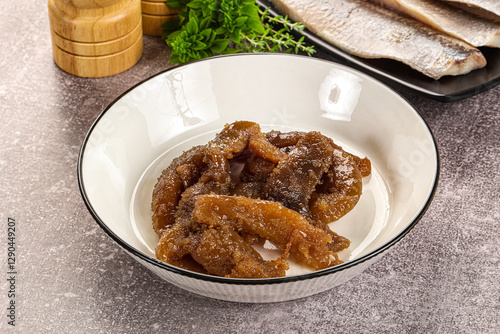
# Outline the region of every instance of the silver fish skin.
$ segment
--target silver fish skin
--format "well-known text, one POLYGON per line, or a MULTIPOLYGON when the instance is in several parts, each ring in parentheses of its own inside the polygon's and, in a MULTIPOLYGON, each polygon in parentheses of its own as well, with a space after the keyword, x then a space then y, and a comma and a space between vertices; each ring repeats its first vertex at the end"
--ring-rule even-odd
POLYGON ((500 22, 500 0, 440 0, 457 6, 462 9, 469 11, 477 15, 493 20, 500 22))
POLYGON ((500 48, 500 24, 493 21, 482 18, 468 12, 462 11, 443 2, 432 0, 374 0, 390 8, 408 15, 419 21, 445 33, 465 41, 470 44, 477 47, 486 46, 500 48))
POLYGON ((401 16, 377 4, 364 0, 271 0, 275 7, 294 21, 303 23, 309 31, 335 46, 354 55, 365 58, 387 58, 396 60, 406 64, 412 68, 436 80, 447 75, 462 75, 486 65, 486 60, 480 51, 469 44, 455 38, 442 34, 431 28, 413 19, 401 16))

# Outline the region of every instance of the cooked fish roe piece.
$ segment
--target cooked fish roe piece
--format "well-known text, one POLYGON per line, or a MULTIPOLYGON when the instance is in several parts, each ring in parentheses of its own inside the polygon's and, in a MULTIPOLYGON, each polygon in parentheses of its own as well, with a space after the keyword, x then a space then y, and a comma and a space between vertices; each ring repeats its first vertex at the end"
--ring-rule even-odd
POLYGON ((175 214, 176 222, 178 219, 187 220, 191 219, 191 215, 194 208, 194 205, 198 196, 201 195, 213 193, 214 194, 229 194, 229 188, 222 187, 216 182, 211 180, 206 182, 199 180, 198 182, 188 188, 182 193, 181 198, 178 202, 177 210, 175 214))
POLYGON ((196 201, 192 216, 195 221, 207 225, 209 229, 230 225, 237 232, 241 232, 259 235, 272 243, 279 249, 289 253, 299 262, 314 269, 322 269, 342 263, 335 254, 329 249, 328 244, 332 242, 331 236, 324 231, 311 225, 304 217, 297 212, 287 208, 276 202, 264 200, 252 199, 241 196, 207 195, 199 195, 196 201))
POLYGON ((233 158, 240 153, 247 149, 257 156, 273 162, 279 161, 284 155, 280 150, 268 142, 257 123, 245 121, 240 121, 225 125, 224 129, 211 141, 207 145, 205 153, 205 160, 209 167, 213 179, 220 183, 226 184, 230 183, 230 169, 229 160, 233 158))
POLYGON ((317 191, 312 195, 309 204, 310 211, 314 220, 327 224, 337 220, 352 210, 358 202, 362 192, 362 175, 355 162, 352 156, 339 149, 334 149, 333 162, 328 172, 323 175, 322 183, 317 187, 317 191))
POLYGON ((306 133, 301 131, 284 132, 273 130, 267 133, 266 132, 266 137, 270 143, 286 152, 287 153, 292 150, 297 143, 306 133))
POLYGON ((196 146, 181 155, 173 160, 169 167, 164 170, 158 179, 153 191, 152 201, 153 221, 153 229, 160 236, 164 229, 172 226, 175 222, 175 215, 178 203, 184 190, 196 182, 202 172, 206 169, 206 165, 203 161, 204 157, 204 146, 196 146))
MULTIPOLYGON (((266 137, 270 143, 288 153, 294 148, 297 143, 305 134, 305 132, 297 131, 288 132, 284 133, 279 131, 274 130, 267 133, 266 137)), ((367 157, 361 158, 351 153, 344 151, 353 158, 361 173, 363 177, 368 177, 371 173, 371 161, 367 157)), ((330 143, 334 148, 342 149, 342 147, 338 146, 330 137, 324 136, 330 143)))
POLYGON ((309 201, 312 193, 320 182, 324 173, 327 172, 332 162, 333 149, 328 140, 318 132, 308 132, 297 143, 294 149, 284 158, 280 161, 267 180, 264 191, 265 199, 276 201, 282 204, 286 207, 296 211, 304 215, 308 215, 309 209, 309 201))
POLYGON ((190 255, 196 248, 204 230, 203 226, 191 220, 182 220, 172 227, 166 229, 162 234, 155 250, 155 254, 157 259, 166 263, 185 269, 203 273, 208 273, 205 269, 193 259, 190 255))
POLYGON ((371 162, 367 157, 361 158, 355 155, 348 153, 351 156, 354 161, 360 172, 362 177, 366 177, 370 175, 371 173, 371 162))
POLYGON ((237 233, 229 225, 223 225, 216 228, 208 229, 204 231, 195 249, 191 253, 193 259, 204 267, 209 273, 220 276, 239 278, 255 278, 278 277, 284 276, 288 267, 286 260, 268 261, 264 260, 260 254, 237 233))
POLYGON ((248 182, 242 182, 234 185, 231 189, 231 195, 241 196, 245 196, 250 198, 259 199, 261 198, 265 184, 264 182, 252 181, 248 182))
POLYGON ((242 170, 238 178, 243 182, 259 182, 266 183, 267 179, 272 172, 276 166, 276 164, 268 160, 262 158, 256 157, 249 157, 246 161, 242 170))

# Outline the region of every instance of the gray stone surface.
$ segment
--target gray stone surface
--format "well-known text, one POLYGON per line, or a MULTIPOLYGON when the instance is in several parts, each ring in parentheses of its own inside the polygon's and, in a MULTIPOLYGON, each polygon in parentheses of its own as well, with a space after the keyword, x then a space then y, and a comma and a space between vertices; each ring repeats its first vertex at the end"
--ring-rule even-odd
POLYGON ((208 299, 186 292, 160 280, 123 252, 94 222, 81 200, 76 179, 77 156, 86 131, 103 108, 130 86, 172 65, 167 62, 168 50, 159 38, 146 37, 144 55, 136 66, 122 74, 102 79, 83 79, 64 73, 53 63, 46 1, 3 1, 0 13, 0 38, 2 42, 0 65, 0 332, 35 333, 319 333, 500 333, 499 198, 500 86, 471 98, 451 103, 440 103, 409 92, 403 95, 419 109, 435 134, 441 154, 441 180, 433 203, 420 223, 380 261, 352 280, 330 291, 297 301, 261 305, 232 303, 208 299), (16 219, 16 327, 8 325, 9 290, 7 258, 7 226, 9 217, 16 219))

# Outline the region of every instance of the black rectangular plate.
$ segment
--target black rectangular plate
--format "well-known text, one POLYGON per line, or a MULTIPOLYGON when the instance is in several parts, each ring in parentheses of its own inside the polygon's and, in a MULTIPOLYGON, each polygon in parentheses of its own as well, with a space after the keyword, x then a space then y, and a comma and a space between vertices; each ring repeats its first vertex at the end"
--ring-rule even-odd
MULTIPOLYGON (((302 33, 308 42, 316 46, 346 65, 350 66, 370 75, 382 81, 395 89, 415 91, 437 100, 446 102, 458 100, 475 95, 500 84, 500 49, 490 48, 480 48, 487 61, 486 67, 473 71, 468 74, 457 76, 447 76, 437 80, 432 79, 412 69, 408 66, 400 62, 388 59, 366 59, 354 56, 338 48, 305 29, 302 33)), ((282 15, 278 10, 274 8, 270 2, 266 0, 256 0, 261 7, 269 9, 269 13, 274 16, 282 15)))

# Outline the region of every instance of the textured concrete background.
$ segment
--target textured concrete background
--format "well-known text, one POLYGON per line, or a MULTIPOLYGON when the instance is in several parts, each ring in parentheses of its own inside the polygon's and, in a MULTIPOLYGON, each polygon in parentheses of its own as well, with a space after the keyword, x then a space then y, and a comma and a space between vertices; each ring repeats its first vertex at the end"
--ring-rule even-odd
POLYGON ((301 300, 265 305, 239 304, 207 299, 184 291, 160 280, 129 257, 94 222, 80 198, 76 176, 77 155, 87 130, 103 108, 130 86, 168 67, 168 50, 159 38, 146 37, 144 55, 137 65, 123 74, 103 79, 86 79, 74 77, 59 70, 52 59, 46 1, 3 1, 0 14, 1 68, 0 79, 0 332, 37 333, 148 333, 159 332, 182 333, 332 333, 500 333, 499 198, 500 86, 471 98, 451 103, 441 103, 413 94, 404 94, 421 112, 436 136, 442 159, 441 181, 433 203, 419 224, 380 261, 352 280, 330 291, 301 300), (17 263, 16 300, 16 327, 8 326, 7 224, 9 216, 16 220, 17 263))

